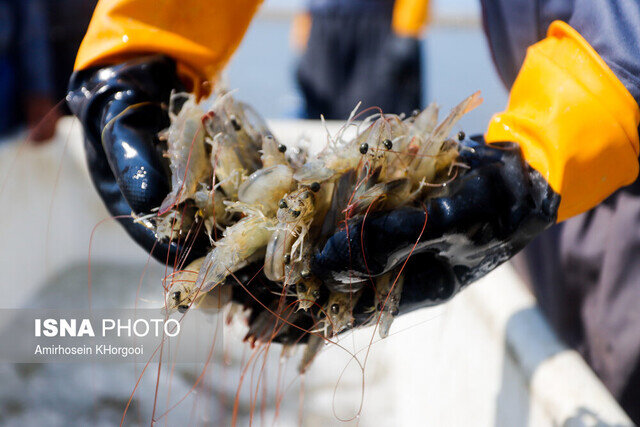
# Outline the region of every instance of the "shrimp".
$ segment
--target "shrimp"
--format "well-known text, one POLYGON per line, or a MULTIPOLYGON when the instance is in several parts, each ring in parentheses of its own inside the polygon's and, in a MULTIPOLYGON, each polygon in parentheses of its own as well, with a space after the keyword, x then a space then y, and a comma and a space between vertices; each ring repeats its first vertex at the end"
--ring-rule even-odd
POLYGON ((278 203, 292 187, 294 183, 293 176, 293 171, 288 166, 281 164, 276 165, 258 170, 246 179, 240 187, 238 191, 238 200, 246 204, 260 206, 260 209, 268 216, 274 216, 278 208, 278 203))
POLYGON ((285 156, 285 152, 287 151, 287 147, 284 145, 277 142, 274 137, 270 135, 263 136, 262 153, 261 159, 263 168, 267 168, 276 165, 287 165, 288 167, 288 162, 285 156))
POLYGON ((197 308, 216 311, 222 309, 231 299, 231 286, 221 286, 209 292, 202 292, 193 285, 197 277, 198 272, 206 258, 202 257, 189 264, 186 268, 171 275, 171 285, 166 296, 166 307, 170 312, 177 310, 182 313, 190 308, 199 307, 197 308))
POLYGON ((208 164, 204 143, 205 131, 202 124, 203 111, 196 103, 194 95, 181 93, 175 94, 171 95, 169 113, 172 125, 164 132, 168 144, 167 155, 170 161, 172 188, 160 206, 160 212, 164 213, 172 207, 191 197, 197 190, 198 184, 210 174, 210 169, 208 164), (180 98, 186 98, 186 101, 177 115, 173 113, 175 101, 180 98))
POLYGON ((394 318, 399 314, 399 307, 401 296, 404 278, 403 276, 397 276, 397 271, 392 271, 381 276, 376 280, 375 307, 377 315, 373 317, 373 320, 380 318, 379 329, 379 334, 381 338, 386 338, 394 318), (394 286, 393 278, 398 277, 394 286))
POLYGON ((315 197, 313 191, 305 186, 293 192, 288 194, 280 201, 278 206, 277 217, 279 225, 283 225, 289 232, 298 237, 290 250, 295 253, 296 248, 302 245, 305 237, 308 232, 315 210, 315 197))
POLYGON ((213 245, 213 239, 212 235, 214 226, 222 229, 222 226, 229 225, 231 221, 232 217, 226 210, 224 202, 226 198, 220 190, 210 190, 206 185, 202 184, 202 188, 194 194, 194 201, 199 210, 196 215, 203 219, 206 232, 213 245))
POLYGON ((175 210, 171 210, 166 213, 160 215, 155 218, 155 230, 154 230, 156 238, 160 241, 168 239, 176 238, 177 236, 181 236, 189 230, 193 222, 191 215, 183 215, 181 211, 175 210))
POLYGON ((336 335, 347 328, 353 327, 355 320, 353 316, 353 310, 361 294, 361 290, 353 293, 343 292, 332 292, 325 307, 326 315, 323 328, 325 337, 328 337, 336 335))
POLYGON ((298 366, 298 371, 300 374, 304 374, 322 348, 325 341, 324 338, 315 334, 311 334, 306 345, 301 359, 298 366))
POLYGON ((407 178, 400 178, 389 181, 378 183, 353 198, 357 199, 348 207, 349 216, 353 216, 366 210, 375 203, 377 210, 390 210, 413 202, 420 194, 425 185, 424 181, 420 182, 417 189, 412 192, 412 182, 407 178))
POLYGON ((221 239, 214 243, 215 247, 208 253, 199 273, 194 287, 206 293, 225 280, 227 276, 252 262, 257 260, 264 256, 264 251, 276 225, 275 219, 265 216, 260 209, 240 202, 225 202, 229 213, 241 213, 246 216, 232 226, 226 228, 221 239))
POLYGON ((245 170, 252 172, 260 168, 260 160, 259 151, 261 147, 263 137, 271 134, 264 120, 248 105, 236 100, 229 93, 219 93, 207 115, 208 119, 205 125, 209 134, 214 137, 219 134, 227 135, 241 154, 240 160, 245 170))
POLYGON ((218 133, 212 139, 207 137, 206 141, 212 146, 211 158, 210 159, 218 184, 222 189, 227 197, 233 200, 237 199, 239 187, 246 177, 248 172, 242 162, 238 147, 230 136, 223 133, 218 133))
MULTIPOLYGON (((482 101, 479 91, 464 100, 451 110, 450 114, 424 139, 425 135, 421 133, 423 129, 426 130, 430 127, 430 123, 425 125, 422 121, 414 122, 414 137, 418 142, 417 153, 408 168, 409 175, 413 182, 417 183, 423 181, 432 182, 437 173, 438 156, 442 156, 442 149, 453 127, 463 115, 477 107, 482 101)), ((447 147, 454 152, 449 154, 448 160, 456 157, 458 152, 452 147, 447 147)), ((425 118, 425 123, 429 121, 425 118)), ((442 162, 440 165, 442 169, 442 162)))
POLYGON ((296 284, 296 292, 298 300, 298 310, 306 311, 312 307, 315 302, 320 298, 321 294, 320 288, 321 290, 322 283, 320 279, 314 276, 304 279, 303 279, 296 284))
POLYGON ((348 171, 358 169, 368 173, 385 164, 386 150, 391 147, 392 129, 389 117, 383 115, 368 126, 366 130, 348 142, 343 140, 341 134, 335 139, 331 139, 326 148, 318 155, 316 159, 308 162, 299 169, 293 177, 304 185, 313 182, 322 182, 331 180, 348 171))

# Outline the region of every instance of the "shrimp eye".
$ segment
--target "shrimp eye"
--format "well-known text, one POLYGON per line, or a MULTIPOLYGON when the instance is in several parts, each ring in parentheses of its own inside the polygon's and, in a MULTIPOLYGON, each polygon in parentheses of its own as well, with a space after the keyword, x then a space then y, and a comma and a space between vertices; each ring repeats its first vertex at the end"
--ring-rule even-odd
POLYGON ((316 192, 318 192, 320 189, 320 184, 317 182, 312 182, 310 186, 311 191, 316 192))
POLYGON ((337 304, 332 304, 330 308, 332 313, 334 314, 338 314, 340 310, 340 306, 337 304))
POLYGON ((279 144, 278 147, 278 151, 282 153, 285 153, 287 149, 287 146, 283 144, 279 144))
POLYGON ((389 139, 385 139, 383 142, 384 147, 388 150, 391 150, 393 146, 393 144, 391 140, 389 139))
POLYGON ((177 302, 181 301, 180 300, 181 292, 179 291, 177 291, 172 293, 172 299, 177 302))
POLYGON ((307 288, 305 284, 303 283, 299 283, 297 286, 298 293, 299 292, 306 292, 307 288))
POLYGON ((177 308, 180 313, 184 314, 189 308, 189 306, 187 305, 181 305, 177 308))
POLYGON ((230 122, 235 131, 239 131, 241 130, 241 126, 235 116, 231 116, 230 118, 230 122))
POLYGON ((281 199, 278 204, 279 208, 284 209, 288 207, 288 206, 285 200, 283 199, 281 199))
POLYGON ((465 132, 461 131, 457 134, 457 137, 459 141, 460 141, 464 140, 466 135, 465 132))
POLYGON ((296 218, 301 214, 301 211, 297 210, 292 210, 290 211, 293 217, 296 218))
POLYGON ((395 309, 391 310, 390 314, 393 316, 397 316, 399 313, 399 309, 397 308, 393 308, 395 309))
POLYGON ((365 154, 368 152, 369 147, 368 143, 364 142, 366 143, 362 143, 359 148, 360 153, 364 155, 365 154))
POLYGON ((307 279, 305 278, 309 278, 311 274, 309 270, 304 270, 300 273, 301 275, 301 277, 307 279))
POLYGON ((291 255, 287 253, 287 254, 284 255, 283 260, 284 264, 289 264, 291 260, 291 255))

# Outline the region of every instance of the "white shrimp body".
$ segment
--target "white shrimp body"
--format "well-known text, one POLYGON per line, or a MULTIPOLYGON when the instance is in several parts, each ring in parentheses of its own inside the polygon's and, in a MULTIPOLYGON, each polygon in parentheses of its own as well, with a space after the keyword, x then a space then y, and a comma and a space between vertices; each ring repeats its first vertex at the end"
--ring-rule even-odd
POLYGON ((171 286, 170 284, 166 298, 166 307, 169 312, 176 310, 183 312, 190 308, 197 307, 217 311, 223 308, 225 304, 229 302, 231 298, 231 288, 227 286, 222 286, 215 289, 210 292, 202 292, 194 286, 198 272, 206 258, 202 257, 194 261, 182 270, 176 272, 170 276, 171 286))
POLYGON ((207 142, 212 145, 212 150, 210 160, 218 184, 223 190, 227 197, 231 199, 237 199, 238 191, 241 184, 247 176, 247 170, 244 166, 241 157, 238 146, 229 135, 223 133, 219 133, 212 138, 214 139, 207 138, 207 142))
MULTIPOLYGON (((418 141, 418 151, 416 155, 409 166, 409 175, 415 183, 423 181, 432 182, 436 175, 438 167, 438 163, 442 164, 442 161, 438 161, 440 157, 445 155, 442 152, 443 146, 447 140, 454 125, 459 121, 462 116, 476 107, 481 103, 480 92, 476 92, 464 100, 451 110, 450 114, 434 129, 427 136, 421 132, 428 130, 432 124, 432 120, 429 115, 423 120, 414 122, 414 139, 418 141)), ((449 164, 451 159, 455 158, 457 151, 447 157, 449 164)))
POLYGON ((379 317, 380 321, 378 326, 380 338, 386 338, 389 334, 389 330, 394 319, 399 313, 399 307, 404 279, 403 275, 398 277, 397 271, 394 270, 379 277, 376 281, 376 291, 375 295, 376 313, 372 319, 375 323, 379 317), (393 282, 397 276, 397 281, 393 282))
POLYGON ((183 202, 197 191, 199 183, 205 179, 210 172, 204 144, 205 131, 202 124, 203 111, 196 103, 194 95, 181 93, 171 95, 171 105, 179 98, 188 98, 177 116, 171 112, 173 107, 170 107, 170 117, 172 124, 165 133, 168 147, 167 152, 170 163, 172 188, 170 193, 166 196, 160 208, 160 213, 165 212, 173 206, 183 202))
POLYGON ((261 154, 261 158, 263 169, 277 165, 290 165, 285 156, 286 146, 279 144, 275 138, 271 135, 263 136, 263 140, 261 154))
POLYGON ((324 324, 325 336, 332 336, 337 334, 348 327, 352 327, 354 323, 353 310, 361 295, 361 291, 351 293, 337 292, 332 292, 325 307, 327 317, 324 320, 324 324))
POLYGON ((225 280, 228 276, 264 254, 264 250, 273 232, 275 220, 266 216, 258 209, 239 202, 232 203, 226 202, 228 212, 240 212, 247 215, 235 224, 226 228, 221 239, 215 242, 215 246, 207 255, 198 275, 195 286, 205 293, 225 280))
POLYGON ((279 200, 283 198, 286 193, 290 191, 294 183, 293 176, 293 171, 289 166, 282 164, 276 164, 256 171, 241 184, 238 190, 238 200, 249 205, 259 206, 262 212, 268 216, 274 216, 277 210, 279 200))
POLYGON ((232 216, 226 211, 226 207, 224 203, 227 200, 224 194, 219 190, 209 190, 205 185, 203 188, 195 193, 193 197, 195 204, 199 209, 198 216, 203 219, 206 232, 213 244, 213 231, 214 227, 222 228, 230 223, 232 216))

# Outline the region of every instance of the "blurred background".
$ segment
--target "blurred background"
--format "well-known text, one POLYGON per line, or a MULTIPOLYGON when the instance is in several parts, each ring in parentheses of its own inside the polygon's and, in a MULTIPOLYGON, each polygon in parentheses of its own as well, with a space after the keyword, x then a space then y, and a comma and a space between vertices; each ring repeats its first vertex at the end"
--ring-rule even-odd
MULTIPOLYGON (((218 354, 195 391, 190 389, 204 366, 184 366, 177 369, 169 390, 160 387, 161 414, 184 394, 190 396, 159 423, 202 425, 229 425, 235 398, 239 395, 239 425, 344 425, 384 426, 393 425, 631 425, 628 418, 578 354, 564 346, 550 328, 525 285, 506 264, 441 308, 420 310, 395 321, 389 338, 373 345, 364 376, 347 353, 327 347, 304 378, 296 375, 295 362, 284 362, 287 381, 279 381, 276 374, 283 365, 277 345, 266 358, 269 374, 260 393, 265 404, 252 407, 257 387, 250 381, 238 392, 241 374, 252 351, 241 341, 243 331, 225 333, 224 353, 218 354), (361 415, 355 418, 362 399, 362 379, 366 387, 361 415)), ((67 115, 63 100, 74 57, 96 3, 89 0, 0 0, 0 243, 0 288, 5 296, 0 308, 48 307, 53 308, 86 308, 88 279, 92 282, 93 302, 104 308, 137 303, 159 308, 164 267, 155 263, 110 219, 90 182, 83 157, 82 134, 76 121, 67 115)), ((270 120, 275 134, 288 144, 298 143, 303 134, 311 144, 322 144, 323 132, 318 123, 298 119, 319 119, 301 85, 299 67, 305 51, 299 24, 307 3, 303 0, 266 0, 223 76, 228 86, 270 120)), ((142 368, 129 363, 101 365, 79 363, 32 365, 0 362, 0 425, 117 425, 142 368)), ((411 100, 418 109, 435 100, 444 112, 478 89, 482 91, 485 103, 463 119, 456 130, 482 134, 491 115, 505 107, 508 94, 495 72, 481 26, 479 0, 432 0, 429 23, 423 38, 409 54, 418 59, 419 94, 411 100)), ((155 367, 143 376, 124 425, 150 424, 154 403, 155 367)), ((362 360, 373 330, 368 329, 344 336, 340 342, 362 360)), ((344 43, 356 44, 353 32, 344 32, 344 43)), ((343 103, 354 106, 358 99, 348 99, 343 103)))

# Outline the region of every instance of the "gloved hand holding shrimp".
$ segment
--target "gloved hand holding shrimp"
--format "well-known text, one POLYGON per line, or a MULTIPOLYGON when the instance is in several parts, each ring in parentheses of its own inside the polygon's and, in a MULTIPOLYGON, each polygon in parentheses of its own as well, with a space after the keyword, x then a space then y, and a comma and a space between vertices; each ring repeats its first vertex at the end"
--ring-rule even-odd
POLYGON ((164 281, 166 308, 183 312, 195 307, 220 308, 230 301, 249 313, 247 341, 274 341, 291 344, 310 342, 301 369, 308 365, 321 343, 352 327, 374 324, 384 338, 395 315, 443 302, 518 252, 535 236, 556 221, 559 198, 543 176, 525 161, 518 145, 507 141, 487 144, 480 138, 467 139, 462 132, 450 137, 457 120, 480 103, 479 92, 464 100, 438 125, 438 108, 433 105, 406 118, 374 109, 355 110, 335 136, 328 133, 326 146, 315 157, 281 144, 253 109, 219 89, 210 97, 199 101, 185 90, 176 75, 176 63, 163 56, 151 56, 104 68, 87 69, 73 75, 68 102, 85 127, 87 155, 94 184, 114 217, 121 222, 129 234, 155 258, 175 269, 164 281))
MULTIPOLYGON (((316 266, 323 261, 316 254, 336 231, 344 231, 344 239, 363 237, 354 230, 349 237, 349 224, 358 219, 407 206, 420 207, 456 177, 463 164, 456 163, 464 134, 460 132, 455 139, 448 137, 457 121, 481 102, 478 92, 463 101, 438 125, 438 108, 435 104, 407 118, 369 108, 360 113, 356 109, 337 135, 327 135, 327 146, 316 156, 307 158, 305 151, 293 152, 275 138, 266 125, 250 107, 234 99, 231 93, 218 92, 198 103, 193 95, 173 93, 170 105, 171 126, 163 132, 172 173, 172 189, 156 213, 140 220, 150 219, 159 240, 182 239, 197 222, 202 224, 213 246, 208 254, 185 268, 192 273, 192 280, 174 280, 167 294, 166 307, 183 312, 199 305, 212 293, 218 294, 221 288, 234 286, 233 273, 250 264, 263 264, 263 272, 281 298, 271 310, 284 318, 285 308, 293 308, 277 328, 278 317, 270 313, 258 317, 251 327, 250 338, 260 340, 301 337, 290 323, 300 323, 300 316, 315 331, 327 338, 356 325, 379 323, 380 336, 387 336, 393 317, 398 314, 402 291, 402 265, 369 274, 349 270, 330 277, 316 266), (356 137, 345 137, 349 127, 357 127, 356 137), (355 120, 364 114, 370 114, 360 122, 355 120)), ((367 264, 366 251, 350 256, 367 264)))

